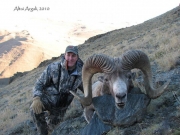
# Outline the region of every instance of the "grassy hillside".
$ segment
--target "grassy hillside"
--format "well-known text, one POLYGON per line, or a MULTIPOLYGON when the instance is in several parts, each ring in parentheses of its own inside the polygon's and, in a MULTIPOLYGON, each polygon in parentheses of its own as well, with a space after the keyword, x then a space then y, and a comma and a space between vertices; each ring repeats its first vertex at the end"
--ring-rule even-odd
MULTIPOLYGON (((157 71, 163 71, 167 72, 177 67, 180 63, 180 7, 176 7, 170 11, 149 20, 143 23, 138 25, 112 31, 99 35, 92 37, 84 42, 84 44, 79 45, 79 54, 82 60, 84 61, 91 55, 95 53, 103 53, 112 56, 117 57, 127 50, 132 49, 138 49, 143 51, 148 54, 152 64, 157 63, 158 67, 157 71)), ((32 89, 34 84, 36 80, 45 68, 48 63, 58 60, 58 57, 43 63, 38 67, 27 73, 23 75, 16 76, 12 82, 8 85, 0 88, 0 134, 2 134, 9 130, 10 130, 20 123, 26 120, 31 119, 29 112, 29 108, 32 98, 32 89)), ((73 102, 70 110, 77 109, 83 109, 73 102)), ((146 134, 150 129, 155 128, 151 125, 149 129, 143 130, 141 134, 146 134)), ((72 111, 69 111, 66 116, 66 118, 68 114, 72 116, 72 111)), ((118 131, 116 128, 112 133, 118 131)), ((158 126, 155 123, 154 126, 158 126)))
POLYGON ((141 24, 134 26, 126 28, 120 29, 114 30, 116 31, 109 32, 100 36, 100 35, 91 38, 84 43, 85 44, 80 45, 80 55, 83 59, 84 60, 93 53, 104 53, 108 55, 114 56, 118 56, 120 55, 125 51, 131 49, 138 49, 143 51, 147 53, 152 61, 157 61, 161 68, 168 70, 169 69, 175 64, 174 61, 176 57, 178 57, 180 50, 180 44, 179 46, 180 40, 180 23, 179 25, 180 17, 179 19, 180 13, 180 7, 178 7, 164 14, 157 17, 151 19, 141 24), (166 61, 167 62, 162 62, 162 61, 166 61), (163 64, 166 63, 165 65, 163 64))

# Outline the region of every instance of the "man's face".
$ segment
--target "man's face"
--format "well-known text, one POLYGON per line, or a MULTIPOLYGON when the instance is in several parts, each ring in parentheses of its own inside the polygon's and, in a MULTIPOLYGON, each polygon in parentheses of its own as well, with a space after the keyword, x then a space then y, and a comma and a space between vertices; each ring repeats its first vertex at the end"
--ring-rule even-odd
POLYGON ((65 58, 68 64, 66 65, 69 67, 73 67, 76 63, 76 62, 78 59, 78 55, 75 54, 71 52, 68 52, 65 54, 65 58))

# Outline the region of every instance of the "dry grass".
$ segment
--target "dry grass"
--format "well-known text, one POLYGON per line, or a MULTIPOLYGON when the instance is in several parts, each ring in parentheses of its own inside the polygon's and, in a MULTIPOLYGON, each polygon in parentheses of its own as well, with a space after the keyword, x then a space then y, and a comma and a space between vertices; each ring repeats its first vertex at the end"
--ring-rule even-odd
POLYGON ((2 92, 6 93, 2 95, 2 99, 4 100, 1 100, 3 104, 0 107, 1 111, 0 109, 0 131, 4 132, 7 130, 12 128, 22 122, 26 120, 31 119, 29 108, 32 100, 32 88, 36 80, 36 79, 40 74, 44 68, 40 68, 36 70, 34 70, 29 74, 19 78, 19 81, 18 79, 14 81, 9 85, 2 88, 0 88, 0 93, 2 92))
POLYGON ((168 14, 163 16, 155 19, 153 21, 153 19, 142 24, 124 29, 117 30, 109 33, 91 43, 87 43, 80 46, 80 57, 81 55, 83 60, 84 60, 89 56, 95 53, 103 53, 108 55, 117 57, 119 56, 124 52, 130 49, 136 49, 141 50, 148 54, 149 57, 151 61, 156 61, 161 69, 166 71, 174 67, 176 62, 176 57, 180 56, 180 23, 178 22, 174 22, 172 21, 178 17, 172 14, 174 13, 170 13, 168 14), (165 23, 166 19, 167 18, 173 22, 167 23, 165 23))
POLYGON ((142 130, 140 134, 141 135, 151 135, 156 134, 154 132, 159 128, 159 124, 154 124, 152 125, 147 128, 142 130))
POLYGON ((123 132, 117 127, 115 128, 106 134, 109 135, 123 135, 123 132))
POLYGON ((0 130, 6 131, 8 129, 12 128, 19 123, 20 123, 28 119, 29 119, 30 115, 29 110, 29 104, 31 100, 31 96, 30 96, 31 91, 26 89, 27 90, 22 89, 17 94, 16 92, 10 94, 14 96, 9 97, 11 98, 5 97, 8 101, 8 104, 4 106, 4 107, 0 112, 1 113, 0 118, 0 130))
POLYGON ((138 130, 136 129, 133 130, 132 128, 130 132, 127 128, 127 130, 123 130, 123 127, 122 129, 118 127, 116 127, 111 130, 106 134, 108 135, 115 135, 119 134, 117 135, 131 134, 146 135, 153 135, 156 131, 157 130, 159 129, 160 125, 158 124, 150 125, 150 126, 146 128, 142 128, 142 127, 144 123, 139 123, 141 124, 138 124, 139 129, 138 130))

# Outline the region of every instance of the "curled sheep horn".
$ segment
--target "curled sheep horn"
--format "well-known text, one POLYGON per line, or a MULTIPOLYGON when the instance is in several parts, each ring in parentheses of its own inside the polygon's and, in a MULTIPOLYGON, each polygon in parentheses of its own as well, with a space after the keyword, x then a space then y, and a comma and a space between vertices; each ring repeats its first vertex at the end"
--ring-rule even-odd
POLYGON ((82 76, 84 91, 84 96, 86 97, 81 97, 77 95, 77 94, 71 91, 70 92, 80 101, 82 105, 87 106, 91 104, 92 102, 92 84, 91 80, 93 75, 96 73, 110 73, 114 71, 114 64, 113 59, 105 55, 101 54, 93 54, 95 55, 90 56, 86 61, 83 67, 82 72, 82 76))
POLYGON ((143 52, 138 50, 130 50, 132 51, 128 51, 122 55, 122 69, 125 70, 130 70, 136 68, 140 69, 143 72, 144 76, 144 84, 146 92, 146 93, 149 97, 153 99, 159 97, 164 91, 167 87, 170 81, 169 79, 163 86, 162 86, 156 89, 155 87, 154 89, 154 82, 152 77, 152 73, 149 59, 147 55, 143 52))

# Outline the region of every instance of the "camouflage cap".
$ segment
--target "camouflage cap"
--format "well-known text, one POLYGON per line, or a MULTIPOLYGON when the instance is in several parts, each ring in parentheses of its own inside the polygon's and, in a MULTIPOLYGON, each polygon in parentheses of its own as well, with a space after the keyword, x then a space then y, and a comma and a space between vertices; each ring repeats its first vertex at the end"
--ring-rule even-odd
POLYGON ((70 52, 72 52, 76 54, 77 56, 78 54, 78 50, 77 46, 75 46, 69 45, 71 46, 67 46, 65 52, 65 53, 70 52))

